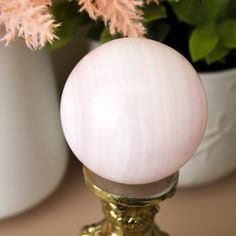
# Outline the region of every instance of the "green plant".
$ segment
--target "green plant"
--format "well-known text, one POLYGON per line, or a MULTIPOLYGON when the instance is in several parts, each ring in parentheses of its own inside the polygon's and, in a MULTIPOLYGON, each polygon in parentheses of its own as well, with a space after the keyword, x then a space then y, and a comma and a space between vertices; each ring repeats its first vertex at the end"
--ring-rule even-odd
MULTIPOLYGON (((200 70, 219 68, 220 67, 235 66, 236 52, 236 0, 182 0, 176 1, 172 0, 168 0, 157 4, 154 2, 143 7, 144 15, 143 22, 147 29, 147 37, 167 44, 179 51, 193 63, 200 70)), ((73 1, 60 3, 51 9, 59 22, 63 22, 63 26, 59 28, 58 34, 61 39, 53 47, 58 47, 69 41, 69 40, 80 25, 85 24, 90 24, 89 37, 96 40, 100 40, 102 43, 122 36, 121 34, 111 35, 107 27, 105 27, 100 19, 95 22, 91 21, 85 14, 76 14, 78 6, 73 1)))
POLYGON ((201 0, 203 1, 195 0, 182 0, 178 2, 170 2, 171 6, 179 21, 186 23, 192 29, 190 33, 189 40, 189 49, 193 62, 197 61, 204 58, 208 64, 218 61, 222 59, 228 54, 229 54, 230 50, 236 48, 236 0, 201 0))

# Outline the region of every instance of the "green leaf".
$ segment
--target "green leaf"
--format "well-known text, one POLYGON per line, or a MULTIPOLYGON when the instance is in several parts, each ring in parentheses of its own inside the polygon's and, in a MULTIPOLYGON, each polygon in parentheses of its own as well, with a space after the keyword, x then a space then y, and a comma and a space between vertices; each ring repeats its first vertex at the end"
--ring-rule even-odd
POLYGON ((164 41, 168 35, 171 29, 171 24, 164 22, 154 22, 153 24, 149 24, 148 27, 148 38, 150 38, 157 41, 161 42, 165 42, 164 41))
POLYGON ((235 0, 231 0, 228 5, 227 10, 227 15, 229 18, 236 19, 236 1, 235 0))
POLYGON ((92 24, 90 24, 90 26, 86 36, 90 39, 94 40, 95 41, 99 41, 100 39, 101 33, 103 32, 104 28, 104 23, 100 20, 98 20, 98 21, 92 24))
POLYGON ((217 44, 217 45, 209 55, 207 55, 206 60, 206 61, 208 65, 221 60, 229 53, 229 49, 228 49, 224 47, 220 44, 217 44))
POLYGON ((152 22, 152 21, 165 18, 167 17, 167 15, 165 7, 163 5, 159 5, 154 3, 155 4, 152 4, 148 5, 146 9, 144 11, 144 21, 142 22, 147 23, 152 22))
MULTIPOLYGON (((198 26, 206 23, 210 21, 209 15, 208 14, 206 10, 202 5, 201 1, 197 0, 186 0, 174 1, 169 0, 169 2, 173 10, 177 16, 179 20, 192 25, 198 26)), ((211 0, 207 0, 209 1, 211 0)))
POLYGON ((47 48, 56 49, 61 47, 68 43, 74 35, 80 25, 85 24, 89 22, 89 19, 87 15, 83 13, 78 14, 78 4, 74 1, 69 2, 65 1, 67 2, 60 2, 56 4, 55 4, 51 7, 51 11, 54 16, 56 21, 62 24, 61 25, 61 26, 57 28, 55 32, 59 39, 54 42, 53 45, 47 45, 47 48))
POLYGON ((119 37, 120 36, 116 35, 115 36, 110 34, 109 30, 108 28, 104 28, 104 29, 101 34, 100 37, 100 42, 103 43, 110 41, 119 37))
POLYGON ((214 49, 217 44, 218 40, 218 37, 215 28, 215 24, 212 23, 205 26, 197 27, 192 33, 190 37, 189 44, 190 53, 193 61, 197 61, 205 57, 214 49))
POLYGON ((215 20, 219 17, 225 15, 228 5, 230 1, 231 0, 202 0, 202 6, 205 10, 205 12, 207 12, 209 19, 214 20, 215 20))
POLYGON ((227 19, 218 24, 218 30, 220 38, 220 40, 225 47, 230 48, 236 48, 236 20, 228 19, 227 19))

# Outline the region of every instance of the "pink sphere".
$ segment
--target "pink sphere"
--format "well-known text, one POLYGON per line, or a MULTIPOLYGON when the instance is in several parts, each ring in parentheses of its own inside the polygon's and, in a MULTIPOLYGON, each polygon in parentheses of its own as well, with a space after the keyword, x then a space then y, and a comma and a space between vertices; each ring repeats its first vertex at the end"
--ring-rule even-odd
POLYGON ((143 184, 157 181, 172 174, 185 164, 192 156, 200 143, 205 129, 207 117, 207 103, 205 93, 197 73, 186 59, 173 49, 163 44, 147 39, 124 38, 109 42, 97 48, 85 56, 76 66, 70 75, 63 92, 61 104, 61 116, 64 133, 69 145, 74 153, 84 165, 95 173, 107 179, 124 184, 143 184))

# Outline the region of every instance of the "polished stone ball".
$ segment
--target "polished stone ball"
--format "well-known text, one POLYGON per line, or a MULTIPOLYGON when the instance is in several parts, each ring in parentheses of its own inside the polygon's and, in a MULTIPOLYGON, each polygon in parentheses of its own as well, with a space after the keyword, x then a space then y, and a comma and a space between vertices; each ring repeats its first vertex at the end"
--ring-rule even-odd
POLYGON ((63 92, 61 104, 61 117, 64 133, 70 147, 74 153, 85 166, 95 173, 105 178, 116 182, 128 184, 144 184, 160 180, 172 174, 185 164, 192 156, 198 147, 204 133, 207 117, 207 102, 203 87, 198 75, 190 63, 181 55, 173 49, 163 44, 151 40, 140 38, 123 38, 106 43, 87 54, 76 66, 69 76, 63 92))

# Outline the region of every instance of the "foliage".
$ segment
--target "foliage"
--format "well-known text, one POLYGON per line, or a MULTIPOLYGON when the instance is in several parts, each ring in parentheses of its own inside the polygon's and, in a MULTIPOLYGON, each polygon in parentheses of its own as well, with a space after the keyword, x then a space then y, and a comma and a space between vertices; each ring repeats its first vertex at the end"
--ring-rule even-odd
POLYGON ((181 0, 177 2, 170 1, 170 4, 179 21, 183 22, 191 27, 192 25, 192 30, 190 31, 189 42, 189 49, 193 62, 197 61, 204 58, 208 64, 218 61, 225 58, 228 53, 233 49, 236 48, 236 19, 233 18, 236 17, 236 7, 235 0, 190 0, 181 0))
POLYGON ((51 11, 54 16, 56 21, 62 23, 61 27, 58 27, 55 32, 56 34, 59 38, 59 40, 55 40, 55 42, 51 45, 47 45, 47 47, 51 47, 54 49, 60 48, 61 47, 68 43, 76 32, 78 28, 79 27, 84 24, 87 24, 90 20, 87 14, 86 13, 82 13, 78 14, 79 8, 78 4, 74 1, 67 2, 66 0, 65 2, 60 2, 51 6, 51 11))
MULTIPOLYGON (((219 68, 219 65, 223 67, 227 66, 235 66, 236 36, 236 0, 167 0, 158 4, 154 0, 149 4, 145 4, 142 9, 144 13, 143 16, 143 23, 147 29, 147 37, 167 44, 179 51, 186 57, 192 61, 192 63, 201 69, 214 67, 219 68)), ((111 35, 109 31, 109 27, 104 27, 100 18, 95 22, 91 21, 85 14, 76 14, 78 7, 75 1, 65 2, 56 4, 53 8, 53 13, 58 21, 63 23, 57 35, 62 39, 53 46, 58 48, 68 42, 74 33, 80 25, 87 24, 91 25, 89 35, 91 38, 105 42, 122 36, 121 32, 111 35)))

